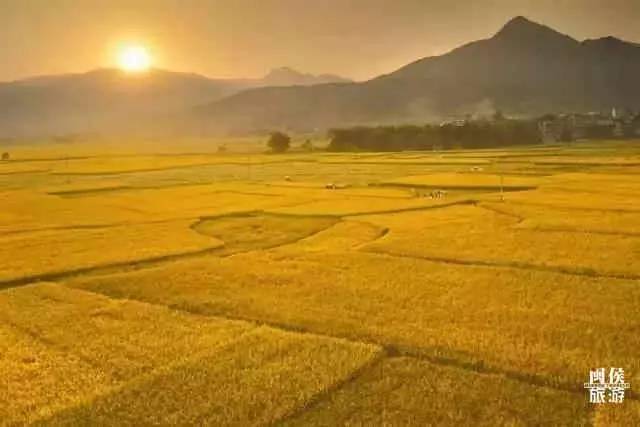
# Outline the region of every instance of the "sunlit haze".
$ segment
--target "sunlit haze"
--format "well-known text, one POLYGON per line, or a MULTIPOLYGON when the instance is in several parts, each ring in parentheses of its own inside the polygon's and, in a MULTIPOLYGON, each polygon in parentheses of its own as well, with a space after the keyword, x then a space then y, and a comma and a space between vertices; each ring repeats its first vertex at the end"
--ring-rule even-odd
POLYGON ((118 67, 124 71, 136 73, 147 71, 151 67, 152 59, 150 53, 144 46, 138 45, 130 45, 121 49, 118 55, 118 67))
POLYGON ((0 81, 12 80, 34 75, 79 72, 102 67, 113 67, 114 46, 125 40, 140 41, 152 51, 154 68, 193 72, 215 77, 259 77, 275 67, 288 66, 310 73, 332 73, 359 80, 390 72, 420 57, 441 54, 471 40, 489 37, 510 18, 519 14, 563 31, 578 39, 610 35, 634 42, 640 42, 640 2, 636 0, 490 0, 467 2, 462 6, 449 0, 364 0, 311 2, 300 0, 191 0, 187 1, 167 0, 0 0, 0 81))

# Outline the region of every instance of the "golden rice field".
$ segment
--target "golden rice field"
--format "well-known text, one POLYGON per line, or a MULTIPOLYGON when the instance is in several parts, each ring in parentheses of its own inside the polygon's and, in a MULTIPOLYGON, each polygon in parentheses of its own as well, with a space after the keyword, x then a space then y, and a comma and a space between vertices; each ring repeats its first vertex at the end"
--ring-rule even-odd
POLYGON ((262 146, 243 140, 225 142, 229 152, 217 153, 220 142, 149 143, 116 145, 32 143, 7 148, 13 160, 0 163, 0 426, 160 425, 263 426, 545 425, 640 426, 640 141, 608 141, 495 150, 341 154, 298 151, 280 155, 264 154, 262 146), (592 404, 583 385, 596 367, 621 367, 630 386, 622 404, 592 404))

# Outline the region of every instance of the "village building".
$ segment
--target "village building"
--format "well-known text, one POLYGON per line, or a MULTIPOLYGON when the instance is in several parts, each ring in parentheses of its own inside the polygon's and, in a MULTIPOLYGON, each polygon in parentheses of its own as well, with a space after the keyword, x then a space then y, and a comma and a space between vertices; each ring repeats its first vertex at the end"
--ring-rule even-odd
POLYGON ((553 115, 547 115, 538 122, 538 126, 541 136, 542 142, 547 143, 585 139, 612 138, 630 138, 640 136, 640 114, 633 113, 626 109, 619 109, 613 108, 610 113, 606 114, 596 112, 553 115))

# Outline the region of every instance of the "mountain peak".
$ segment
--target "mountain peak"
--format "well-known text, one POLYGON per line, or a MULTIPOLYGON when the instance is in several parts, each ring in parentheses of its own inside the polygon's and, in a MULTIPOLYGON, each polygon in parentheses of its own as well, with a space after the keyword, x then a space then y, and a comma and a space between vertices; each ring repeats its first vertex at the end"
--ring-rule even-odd
POLYGON ((341 77, 329 74, 314 75, 314 74, 300 72, 290 67, 282 66, 283 67, 274 68, 262 79, 265 85, 270 86, 284 86, 303 85, 301 86, 329 83, 349 82, 350 81, 341 77))
POLYGON ((502 28, 494 37, 494 39, 507 41, 520 44, 554 44, 559 43, 577 45, 578 41, 549 27, 530 20, 523 16, 516 16, 507 22, 502 28))
POLYGON ((516 16, 508 21, 502 28, 498 33, 498 35, 505 34, 520 34, 524 32, 552 30, 545 26, 532 21, 527 18, 523 16, 516 16))
POLYGON ((291 77, 298 78, 305 75, 305 74, 298 71, 290 67, 286 66, 281 66, 283 67, 272 68, 264 78, 267 79, 288 78, 291 77))

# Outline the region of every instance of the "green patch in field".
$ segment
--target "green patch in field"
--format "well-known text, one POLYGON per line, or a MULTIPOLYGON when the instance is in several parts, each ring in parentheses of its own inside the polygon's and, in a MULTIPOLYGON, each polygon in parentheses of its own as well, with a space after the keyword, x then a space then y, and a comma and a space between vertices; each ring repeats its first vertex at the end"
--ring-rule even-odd
POLYGON ((191 227, 200 234, 214 237, 224 242, 224 247, 220 249, 220 253, 227 254, 274 247, 297 241, 326 229, 337 223, 340 219, 330 216, 319 216, 311 217, 288 215, 279 215, 263 213, 249 213, 206 218, 201 220, 191 227))
POLYGON ((438 174, 411 176, 405 177, 383 182, 378 185, 387 186, 407 187, 424 188, 434 188, 458 190, 497 191, 503 189, 506 191, 521 191, 534 189, 538 186, 545 182, 543 178, 538 177, 515 175, 501 175, 481 173, 442 173, 438 174))

